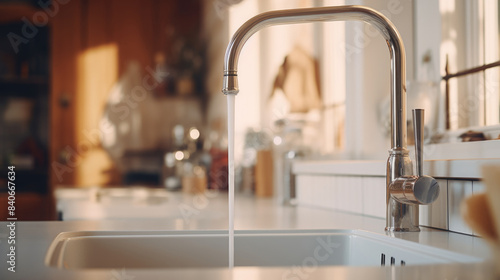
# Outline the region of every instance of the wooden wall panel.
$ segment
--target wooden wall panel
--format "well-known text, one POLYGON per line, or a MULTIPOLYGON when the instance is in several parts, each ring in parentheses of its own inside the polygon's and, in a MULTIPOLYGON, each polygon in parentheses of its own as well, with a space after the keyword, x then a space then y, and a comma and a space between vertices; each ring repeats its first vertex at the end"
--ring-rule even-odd
POLYGON ((74 168, 69 166, 61 161, 61 157, 65 149, 75 143, 76 137, 74 128, 75 114, 74 105, 74 100, 76 93, 76 88, 77 55, 82 43, 80 34, 81 30, 81 1, 71 1, 61 8, 57 16, 53 17, 51 24, 51 67, 52 71, 51 80, 50 125, 50 133, 51 137, 50 146, 50 185, 63 184, 70 184, 74 182, 74 168))
POLYGON ((159 27, 153 24, 152 0, 139 1, 127 0, 124 1, 114 0, 110 2, 112 5, 109 23, 112 31, 111 38, 119 47, 119 73, 123 74, 126 70, 128 65, 131 61, 135 61, 139 62, 142 68, 152 64, 154 55, 153 50, 153 34, 158 32, 159 27))

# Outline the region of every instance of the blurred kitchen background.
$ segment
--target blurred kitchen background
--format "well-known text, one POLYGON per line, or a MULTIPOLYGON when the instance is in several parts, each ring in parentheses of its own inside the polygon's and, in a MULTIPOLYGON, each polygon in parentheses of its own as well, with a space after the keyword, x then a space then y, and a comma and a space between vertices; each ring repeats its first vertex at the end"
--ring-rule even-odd
MULTIPOLYGON (((446 50, 440 47, 441 35, 440 7, 438 1, 290 0, 185 0, 179 1, 137 0, 2 0, 0 5, 0 160, 3 170, 0 176, 0 205, 7 205, 7 166, 16 166, 16 212, 19 220, 86 219, 95 213, 79 204, 85 200, 97 202, 116 196, 124 203, 114 214, 99 212, 96 218, 123 213, 131 205, 127 197, 157 206, 168 200, 168 192, 194 194, 227 190, 226 100, 221 92, 224 51, 231 35, 249 18, 261 12, 278 9, 350 4, 363 4, 381 11, 393 21, 402 35, 406 48, 408 80, 423 81, 415 84, 413 90, 427 109, 431 132, 445 130, 444 107, 438 85, 446 50)), ((367 25, 359 22, 334 22, 271 27, 255 34, 244 47, 239 63, 240 91, 236 99, 236 190, 243 195, 274 199, 278 203, 293 203, 294 193, 290 161, 301 158, 378 159, 385 160, 390 141, 388 136, 389 62, 385 40, 367 25)), ((451 60, 462 57, 461 50, 453 49, 451 60)), ((455 128, 475 126, 455 120, 455 128)), ((448 17, 448 22, 459 22, 461 15, 448 17)), ((6 207, 0 206, 2 220, 7 214, 6 207)), ((144 216, 164 211, 148 209, 144 216)), ((451 71, 456 71, 457 65, 451 62, 451 71)), ((498 113, 493 123, 498 123, 498 113)))

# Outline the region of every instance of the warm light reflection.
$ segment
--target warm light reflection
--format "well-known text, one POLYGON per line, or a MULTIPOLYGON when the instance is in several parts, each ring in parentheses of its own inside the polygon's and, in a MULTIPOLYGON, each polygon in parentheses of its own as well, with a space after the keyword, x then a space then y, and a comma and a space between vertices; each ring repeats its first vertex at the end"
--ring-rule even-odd
POLYGON ((199 130, 195 128, 191 128, 189 132, 189 134, 191 138, 191 139, 195 140, 199 139, 200 135, 200 134, 199 130))
POLYGON ((105 151, 99 148, 100 144, 99 133, 95 133, 97 129, 103 113, 104 106, 107 101, 109 91, 118 78, 118 48, 116 44, 108 44, 86 49, 77 56, 77 92, 75 95, 77 100, 74 100, 75 120, 77 145, 83 147, 87 147, 85 153, 80 155, 85 157, 76 170, 76 182, 80 185, 92 185, 105 183, 108 179, 106 175, 103 175, 103 170, 111 169, 112 163, 105 151))
POLYGON ((176 160, 180 161, 184 159, 184 153, 181 151, 176 151, 174 155, 176 160))
POLYGON ((276 146, 277 144, 277 146, 282 144, 282 138, 278 136, 276 136, 275 138, 274 136, 273 142, 276 146))

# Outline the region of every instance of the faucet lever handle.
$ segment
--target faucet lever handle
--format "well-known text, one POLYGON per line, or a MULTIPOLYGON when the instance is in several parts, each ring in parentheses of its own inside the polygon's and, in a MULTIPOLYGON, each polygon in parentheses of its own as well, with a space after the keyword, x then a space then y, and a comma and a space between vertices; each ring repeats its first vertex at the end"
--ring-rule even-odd
POLYGON ((389 187, 391 197, 402 203, 411 204, 429 204, 435 201, 439 195, 439 183, 432 177, 423 175, 423 152, 424 130, 424 109, 412 109, 413 117, 413 121, 415 145, 415 153, 416 175, 412 176, 403 176, 398 178, 391 183, 389 187))
POLYGON ((424 130, 424 109, 413 109, 412 111, 413 115, 413 119, 415 150, 416 176, 420 176, 423 175, 423 152, 424 130))

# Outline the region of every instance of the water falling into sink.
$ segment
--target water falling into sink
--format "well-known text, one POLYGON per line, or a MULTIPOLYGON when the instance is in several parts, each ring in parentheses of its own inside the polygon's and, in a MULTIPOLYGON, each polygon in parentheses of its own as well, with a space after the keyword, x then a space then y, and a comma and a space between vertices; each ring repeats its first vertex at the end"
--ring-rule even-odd
POLYGON ((234 264, 234 137, 235 105, 235 95, 231 94, 227 94, 227 107, 228 129, 228 178, 229 182, 228 193, 229 215, 229 268, 233 268, 234 264))

